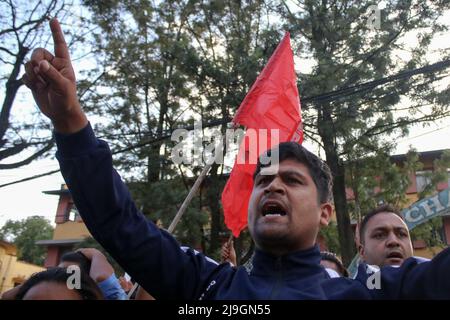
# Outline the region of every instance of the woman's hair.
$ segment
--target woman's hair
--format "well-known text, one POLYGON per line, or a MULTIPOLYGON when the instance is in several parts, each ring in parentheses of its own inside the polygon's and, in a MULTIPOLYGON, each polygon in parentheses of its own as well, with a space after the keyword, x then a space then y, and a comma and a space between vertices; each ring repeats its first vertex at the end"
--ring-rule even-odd
MULTIPOLYGON (((59 283, 67 285, 68 279, 74 274, 65 268, 56 267, 40 272, 34 274, 22 285, 17 294, 15 298, 17 300, 23 300, 24 297, 31 288, 43 282, 48 282, 59 283)), ((75 287, 74 289, 80 296, 82 300, 98 300, 103 299, 102 293, 97 285, 93 279, 80 267, 80 288, 78 289, 75 287)))

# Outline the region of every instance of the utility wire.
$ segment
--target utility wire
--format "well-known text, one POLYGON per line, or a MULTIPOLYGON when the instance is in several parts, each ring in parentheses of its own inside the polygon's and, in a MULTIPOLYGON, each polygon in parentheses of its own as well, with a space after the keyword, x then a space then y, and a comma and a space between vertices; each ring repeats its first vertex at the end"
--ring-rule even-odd
POLYGON ((15 181, 0 185, 0 188, 15 184, 31 180, 56 173, 60 171, 60 169, 56 169, 58 170, 52 170, 52 171, 25 178, 20 180, 15 181))
MULTIPOLYGON (((336 100, 340 98, 370 90, 378 86, 394 81, 409 78, 415 75, 440 71, 450 66, 450 58, 427 66, 415 69, 403 71, 391 76, 347 87, 342 88, 329 92, 301 99, 302 103, 317 102, 321 103, 336 100)), ((162 141, 171 137, 171 133, 176 129, 166 131, 167 133, 157 138, 146 141, 112 152, 113 155, 121 153, 150 144, 162 141)), ((53 170, 48 172, 0 185, 0 188, 11 185, 39 178, 44 176, 53 174, 61 170, 53 170)), ((232 118, 223 118, 221 119, 216 119, 202 125, 203 128, 212 127, 229 123, 232 118)), ((194 130, 194 125, 191 125, 177 129, 194 130)))

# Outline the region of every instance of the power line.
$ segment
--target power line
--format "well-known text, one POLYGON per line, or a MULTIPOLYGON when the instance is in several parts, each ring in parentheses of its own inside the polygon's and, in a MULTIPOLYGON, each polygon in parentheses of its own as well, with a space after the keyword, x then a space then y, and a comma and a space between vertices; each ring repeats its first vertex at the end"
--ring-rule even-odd
MULTIPOLYGON (((342 88, 329 92, 301 99, 302 103, 314 102, 327 102, 351 95, 364 92, 379 86, 390 82, 412 77, 415 75, 439 71, 450 66, 450 58, 427 66, 415 69, 403 71, 391 76, 347 87, 342 88)), ((146 141, 112 152, 113 155, 121 153, 147 145, 162 141, 171 137, 172 132, 177 129, 168 130, 166 134, 157 138, 146 141)), ((0 185, 0 188, 11 185, 35 179, 61 171, 58 169, 19 180, 0 185)), ((212 127, 229 123, 232 118, 223 118, 221 119, 216 119, 202 125, 203 128, 212 127)), ((194 129, 194 125, 190 125, 179 129, 192 130, 194 129)))
MULTIPOLYGON (((415 69, 403 71, 391 76, 347 87, 341 88, 325 93, 308 97, 301 98, 301 103, 303 104, 313 102, 327 102, 351 95, 368 91, 376 87, 390 82, 412 77, 415 75, 439 71, 450 66, 450 59, 448 59, 423 67, 415 69)), ((217 119, 202 125, 205 128, 225 124, 231 121, 231 118, 223 118, 221 119, 217 119)), ((173 130, 169 130, 170 133, 154 140, 156 142, 160 141, 162 137, 168 138, 173 130)), ((182 129, 193 130, 195 126, 190 126, 182 129)), ((145 132, 144 131, 144 135, 152 133, 145 132)), ((118 136, 116 135, 109 135, 109 137, 118 136)), ((128 133, 131 134, 138 134, 136 133, 128 133)))
POLYGON ((397 144, 403 142, 404 142, 415 139, 416 138, 424 136, 434 132, 442 130, 446 128, 450 127, 450 125, 447 125, 442 127, 429 131, 426 132, 412 137, 408 137, 394 142, 397 144))
POLYGON ((56 173, 60 171, 60 169, 56 169, 58 170, 55 170, 41 174, 29 177, 19 180, 15 181, 0 185, 0 188, 15 184, 31 180, 56 173))
POLYGON ((380 85, 386 84, 386 83, 411 77, 415 75, 427 73, 434 72, 444 69, 450 66, 450 59, 416 69, 403 71, 391 76, 367 82, 344 88, 339 89, 323 94, 302 99, 303 102, 316 101, 321 102, 325 102, 329 101, 334 100, 339 97, 339 95, 345 96, 354 94, 366 91, 374 88, 380 85))

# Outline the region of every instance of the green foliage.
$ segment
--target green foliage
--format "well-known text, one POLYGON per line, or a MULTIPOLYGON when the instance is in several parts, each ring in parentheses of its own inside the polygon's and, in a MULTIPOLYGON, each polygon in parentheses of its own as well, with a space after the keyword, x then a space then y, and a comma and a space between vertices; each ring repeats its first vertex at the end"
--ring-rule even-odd
POLYGON ((415 175, 416 172, 422 168, 422 164, 419 160, 417 152, 412 149, 406 155, 405 161, 401 164, 393 162, 389 153, 381 152, 373 156, 364 158, 347 164, 347 179, 354 192, 355 200, 349 205, 349 211, 354 220, 359 221, 366 213, 382 203, 388 203, 401 210, 408 200, 406 196, 406 192, 411 183, 410 177, 415 175))
MULTIPOLYGON (((95 73, 101 74, 101 80, 96 83, 97 90, 88 91, 83 102, 86 109, 102 116, 105 120, 95 128, 97 133, 109 141, 115 150, 131 147, 136 144, 156 139, 155 143, 130 149, 125 153, 117 153, 114 158, 115 167, 124 172, 134 198, 147 216, 153 220, 160 219, 164 227, 168 227, 193 182, 189 177, 197 176, 204 164, 182 164, 176 167, 169 158, 174 142, 158 140, 167 130, 191 124, 194 118, 204 121, 232 116, 278 43, 282 33, 269 22, 264 1, 239 2, 201 1, 189 1, 155 2, 83 1, 84 5, 91 10, 93 22, 100 27, 94 32, 92 45, 97 48, 98 70, 93 70, 91 76, 95 79, 95 73)), ((212 182, 195 197, 175 231, 175 235, 181 243, 199 246, 210 254, 217 253, 224 228, 219 200, 224 181, 222 177, 223 168, 216 166, 211 170, 212 182)))
MULTIPOLYGON (((362 83, 384 78, 401 71, 413 69, 430 63, 427 56, 432 35, 438 30, 448 30, 442 19, 438 19, 450 6, 449 2, 401 1, 384 1, 387 7, 381 11, 380 29, 371 29, 368 23, 368 7, 377 3, 373 1, 321 1, 305 0, 293 2, 283 2, 272 5, 283 19, 284 27, 290 30, 295 46, 301 49, 301 57, 312 63, 311 71, 304 71, 299 75, 301 96, 313 96, 351 86, 357 86, 352 93, 343 92, 332 99, 321 97, 302 105, 305 128, 305 139, 314 139, 325 152, 327 162, 330 166, 335 177, 347 177, 345 164, 357 161, 359 166, 364 166, 366 156, 381 161, 382 169, 375 163, 369 164, 370 168, 360 170, 366 182, 356 181, 341 183, 335 187, 334 194, 340 234, 343 257, 346 261, 354 249, 352 239, 346 236, 351 230, 347 223, 348 211, 346 207, 346 185, 354 184, 362 199, 356 203, 354 210, 358 214, 381 199, 402 203, 396 188, 404 190, 406 183, 400 171, 390 165, 388 155, 395 145, 395 140, 406 135, 410 125, 440 119, 449 115, 448 101, 441 99, 448 96, 449 88, 439 89, 434 82, 444 75, 445 69, 396 81, 390 81, 381 86, 357 87, 362 83), (371 199, 373 187, 377 184, 372 177, 382 176, 380 197, 371 199), (405 35, 416 32, 418 41, 413 44, 403 41, 405 35), (369 185, 368 191, 362 188, 362 184, 369 185), (379 170, 377 175, 366 171, 379 170), (399 55, 399 51, 407 53, 399 55)), ((443 59, 447 54, 444 50, 439 53, 443 59)))
MULTIPOLYGON (((125 172, 125 179, 144 183, 143 191, 135 190, 147 213, 168 221, 174 215, 185 194, 183 178, 195 176, 200 165, 184 164, 175 167, 169 160, 172 143, 159 140, 166 131, 192 123, 194 119, 209 120, 231 117, 275 48, 285 30, 290 31, 295 55, 312 64, 311 72, 301 69, 299 87, 302 96, 312 96, 386 77, 397 72, 415 68, 428 64, 427 55, 432 34, 447 30, 439 18, 450 5, 446 2, 427 4, 423 1, 386 1, 379 30, 372 31, 367 25, 367 9, 374 1, 316 1, 308 0, 292 2, 278 1, 204 1, 194 0, 154 2, 148 1, 132 2, 84 0, 84 5, 92 12, 92 22, 99 27, 93 34, 101 80, 84 97, 83 106, 106 119, 95 128, 117 150, 156 139, 155 143, 115 154, 115 165, 125 172), (418 42, 409 48, 402 38, 409 32, 417 32, 418 42), (168 200, 167 204, 153 205, 160 198, 168 200), (169 200, 166 193, 180 193, 169 200), (409 53, 398 56, 398 50, 409 53)), ((347 257, 353 246, 352 240, 342 236, 352 231, 344 218, 350 215, 346 207, 345 185, 353 184, 358 195, 358 201, 350 205, 351 213, 357 216, 383 199, 400 206, 406 201, 401 190, 406 190, 408 166, 397 168, 390 163, 389 154, 393 149, 395 139, 406 135, 410 124, 431 121, 448 115, 448 89, 440 90, 433 84, 443 76, 442 70, 357 90, 351 94, 343 93, 332 99, 316 99, 302 104, 306 139, 318 142, 335 177, 351 177, 351 181, 340 183, 334 190, 338 219, 341 242, 342 256, 347 257), (348 174, 344 165, 348 163, 354 166, 348 174), (374 194, 372 190, 377 186, 381 189, 374 194)), ((206 193, 207 203, 202 206, 200 197, 190 207, 187 217, 196 224, 191 228, 177 230, 180 239, 197 242, 201 234, 202 214, 208 214, 211 233, 203 232, 206 237, 217 242, 223 227, 216 205, 221 192, 210 191, 206 193)), ((219 176, 228 169, 223 167, 212 170, 219 176)))
POLYGON ((448 169, 450 168, 450 150, 445 150, 442 155, 439 159, 435 159, 433 163, 433 171, 424 173, 424 177, 429 183, 426 184, 424 188, 419 194, 419 199, 422 199, 436 192, 436 187, 439 183, 448 181, 449 177, 449 173, 448 169))
MULTIPOLYGON (((434 160, 433 165, 433 171, 424 173, 424 176, 429 183, 425 185, 424 189, 419 194, 419 200, 432 195, 436 193, 436 186, 440 183, 448 181, 449 177, 448 167, 450 168, 450 150, 445 150, 440 158, 434 160)), ((422 240, 426 242, 427 247, 438 247, 445 248, 446 244, 443 237, 443 232, 442 217, 439 216, 431 219, 413 229, 411 236, 413 240, 422 240)))
POLYGON ((328 226, 321 228, 318 234, 324 238, 328 248, 328 251, 332 252, 340 256, 341 252, 339 241, 337 225, 335 222, 331 221, 328 226))
POLYGON ((36 241, 41 240, 47 240, 52 238, 53 232, 53 228, 48 220, 39 216, 34 216, 18 221, 8 220, 0 230, 0 239, 4 239, 16 245, 18 252, 18 259, 38 265, 43 265, 47 251, 45 246, 40 246, 36 245, 36 241))
POLYGON ((422 224, 418 226, 411 231, 411 238, 414 242, 414 240, 423 240, 428 248, 437 247, 444 248, 448 246, 443 240, 442 234, 443 230, 442 217, 438 216, 433 218, 422 224))
MULTIPOLYGON (((163 180, 155 182, 151 184, 146 183, 132 182, 128 184, 129 188, 138 207, 148 218, 154 222, 160 221, 162 224, 162 228, 167 229, 175 216, 179 207, 187 195, 188 191, 180 179, 174 179, 170 180, 163 180)), ((194 197, 191 203, 176 228, 174 234, 181 245, 186 245, 203 249, 202 244, 204 235, 204 228, 208 223, 208 211, 204 204, 201 203, 200 197, 194 197)))
MULTIPOLYGON (((415 177, 416 172, 423 169, 423 165, 419 160, 419 154, 413 149, 407 153, 405 161, 400 164, 394 164, 388 155, 367 158, 357 162, 348 165, 349 170, 346 171, 352 175, 348 177, 355 191, 355 201, 351 204, 350 209, 353 219, 358 220, 371 210, 381 203, 388 203, 400 210, 404 209, 407 202, 406 191, 412 183, 409 177, 415 177)), ((436 188, 439 183, 444 182, 448 180, 448 168, 450 168, 450 152, 444 151, 441 157, 435 160, 433 164, 433 171, 427 172, 424 175, 429 183, 425 185, 424 190, 418 193, 419 200, 436 193, 436 188)), ((428 248, 436 246, 444 247, 445 243, 442 239, 442 217, 436 217, 415 228, 411 233, 412 240, 424 240, 428 248)))

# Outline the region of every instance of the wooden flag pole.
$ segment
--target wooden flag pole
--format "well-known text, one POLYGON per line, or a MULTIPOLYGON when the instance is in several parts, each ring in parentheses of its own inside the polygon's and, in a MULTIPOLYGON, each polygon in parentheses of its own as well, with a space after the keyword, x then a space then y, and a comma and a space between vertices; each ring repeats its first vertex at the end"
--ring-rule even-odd
POLYGON ((212 164, 207 164, 203 169, 201 173, 198 177, 190 191, 177 213, 170 225, 168 229, 168 232, 172 234, 175 228, 182 216, 186 210, 192 199, 203 181, 206 175, 210 169, 211 168, 212 164))
MULTIPOLYGON (((209 171, 213 163, 210 163, 205 166, 195 182, 188 195, 185 199, 183 203, 170 225, 168 229, 168 233, 173 233, 174 230, 179 221, 186 210, 191 201, 204 179, 206 175, 209 171)), ((219 149, 222 153, 226 145, 226 139, 227 135, 226 134, 222 136, 222 140, 215 150, 219 149)), ((233 123, 231 126, 234 130, 238 125, 233 123)))
POLYGON ((231 233, 228 240, 227 239, 228 245, 231 245, 232 242, 234 237, 232 233, 231 233))
MULTIPOLYGON (((191 201, 211 167, 211 164, 207 164, 203 169, 201 173, 198 177, 193 186, 189 192, 183 203, 179 209, 176 215, 172 221, 168 229, 167 228, 168 232, 172 234, 175 228, 191 201)), ((127 296, 129 300, 138 287, 140 285, 136 282, 133 286, 131 290, 129 292, 127 296)))
MULTIPOLYGON (((176 215, 172 221, 167 231, 172 234, 174 230, 182 216, 185 212, 192 199, 209 171, 213 163, 208 163, 203 169, 201 173, 198 177, 178 211, 176 215)), ((131 290, 130 290, 128 294, 128 300, 139 285, 136 281, 131 290)), ((222 140, 223 141, 216 147, 222 151, 222 147, 226 145, 226 135, 224 135, 222 140)), ((231 127, 236 128, 237 126, 236 124, 231 127)), ((232 240, 232 234, 230 238, 232 240)))

